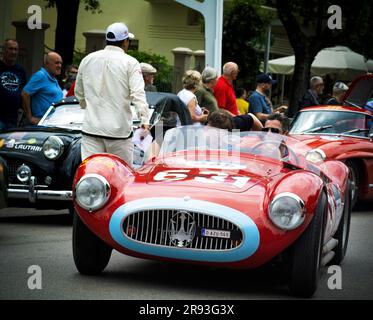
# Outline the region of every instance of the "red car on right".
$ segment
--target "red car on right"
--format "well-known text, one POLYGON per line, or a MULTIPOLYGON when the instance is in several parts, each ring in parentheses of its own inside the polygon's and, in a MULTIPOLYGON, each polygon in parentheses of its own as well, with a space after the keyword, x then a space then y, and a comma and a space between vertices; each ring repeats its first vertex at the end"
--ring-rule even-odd
POLYGON ((291 135, 309 145, 314 151, 313 156, 321 160, 332 159, 343 161, 350 168, 350 179, 352 187, 352 205, 356 204, 358 200, 365 201, 373 201, 373 114, 365 108, 368 101, 372 98, 373 92, 373 75, 369 74, 357 78, 351 85, 344 98, 344 106, 319 106, 304 108, 297 114, 292 123, 290 131, 291 135))

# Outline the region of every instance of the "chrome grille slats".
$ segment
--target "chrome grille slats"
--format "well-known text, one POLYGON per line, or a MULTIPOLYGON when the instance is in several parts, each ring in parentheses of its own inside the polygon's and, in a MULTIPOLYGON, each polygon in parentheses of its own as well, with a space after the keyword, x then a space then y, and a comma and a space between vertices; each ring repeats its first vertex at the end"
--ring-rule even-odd
MULTIPOLYGON (((192 218, 194 222, 195 235, 191 242, 183 248, 212 251, 218 251, 231 250, 240 246, 243 237, 240 228, 231 222, 225 219, 200 212, 194 211, 183 211, 185 214, 184 229, 187 233, 192 226, 192 218), (221 238, 223 237, 202 236, 202 229, 227 231, 231 231, 231 239, 221 238)), ((175 247, 175 241, 171 240, 170 233, 172 226, 170 221, 176 214, 182 211, 174 209, 154 209, 152 210, 146 210, 138 211, 129 215, 124 219, 122 228, 124 235, 133 240, 141 243, 166 247, 175 247)), ((176 218, 174 227, 177 233, 183 224, 176 218)))

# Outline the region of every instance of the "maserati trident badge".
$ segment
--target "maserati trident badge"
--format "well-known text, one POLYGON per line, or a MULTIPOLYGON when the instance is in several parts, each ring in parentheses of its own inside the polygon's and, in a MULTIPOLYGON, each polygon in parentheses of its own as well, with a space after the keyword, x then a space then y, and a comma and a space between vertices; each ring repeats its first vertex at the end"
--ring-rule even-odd
POLYGON ((174 246, 181 247, 186 247, 190 245, 194 238, 196 233, 196 224, 194 219, 192 215, 187 212, 183 211, 177 211, 171 218, 169 225, 169 234, 171 242, 174 246))

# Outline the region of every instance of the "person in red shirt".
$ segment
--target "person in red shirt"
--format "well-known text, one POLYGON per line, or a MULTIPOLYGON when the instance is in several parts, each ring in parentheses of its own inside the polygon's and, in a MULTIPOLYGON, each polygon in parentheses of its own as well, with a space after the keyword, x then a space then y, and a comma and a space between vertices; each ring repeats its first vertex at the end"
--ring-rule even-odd
POLYGON ((235 93, 233 85, 233 81, 236 80, 239 72, 239 69, 237 64, 233 62, 227 62, 223 67, 223 75, 219 78, 217 83, 214 89, 214 94, 218 104, 219 108, 224 109, 231 113, 234 117, 240 114, 237 106, 235 93))

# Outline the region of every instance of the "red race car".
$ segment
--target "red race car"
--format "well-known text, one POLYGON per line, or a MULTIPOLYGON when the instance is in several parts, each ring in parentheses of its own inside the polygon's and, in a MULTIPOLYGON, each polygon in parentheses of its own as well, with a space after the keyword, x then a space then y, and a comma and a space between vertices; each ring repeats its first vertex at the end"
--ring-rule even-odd
POLYGON ((233 133, 205 126, 186 126, 167 130, 159 155, 135 171, 120 159, 112 155, 95 155, 85 160, 78 169, 74 182, 75 213, 73 231, 73 254, 77 269, 83 274, 98 274, 107 266, 113 248, 122 253, 141 258, 203 264, 211 266, 234 268, 256 268, 276 259, 283 261, 289 274, 291 292, 297 295, 309 297, 316 291, 319 269, 329 263, 340 264, 346 253, 348 239, 351 207, 348 174, 348 169, 341 161, 324 161, 307 146, 295 139, 275 134, 250 132, 233 133))
POLYGON ((297 139, 301 140, 311 148, 319 152, 320 156, 324 159, 333 159, 342 161, 350 168, 350 178, 352 185, 352 200, 353 206, 359 199, 363 201, 373 200, 373 113, 366 108, 368 101, 372 98, 373 90, 373 75, 366 75, 356 79, 350 87, 344 98, 344 102, 345 106, 321 106, 305 108, 300 111, 295 118, 291 127, 290 134, 297 139))

